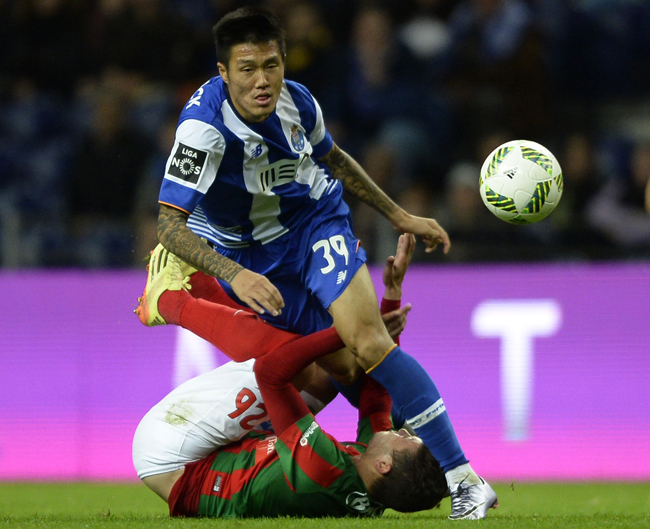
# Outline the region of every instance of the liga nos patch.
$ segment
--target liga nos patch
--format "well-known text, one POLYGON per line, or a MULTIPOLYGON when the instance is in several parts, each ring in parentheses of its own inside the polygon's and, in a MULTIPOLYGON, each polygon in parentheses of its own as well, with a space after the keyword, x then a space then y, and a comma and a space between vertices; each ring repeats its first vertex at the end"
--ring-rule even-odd
POLYGON ((196 184, 201 174, 207 158, 207 152, 190 147, 180 142, 177 149, 173 156, 168 170, 168 174, 183 180, 189 183, 196 184))

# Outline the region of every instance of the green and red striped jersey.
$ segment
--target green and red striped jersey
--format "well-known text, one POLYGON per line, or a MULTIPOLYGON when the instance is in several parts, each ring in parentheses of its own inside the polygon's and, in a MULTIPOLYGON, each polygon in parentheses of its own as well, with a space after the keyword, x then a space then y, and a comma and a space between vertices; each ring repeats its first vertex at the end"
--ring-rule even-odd
POLYGON ((169 498, 170 516, 245 517, 302 516, 309 517, 380 516, 385 508, 371 498, 355 467, 352 457, 364 451, 367 442, 375 431, 389 429, 391 425, 385 414, 372 414, 361 419, 359 425, 357 443, 342 444, 321 429, 312 414, 307 414, 277 437, 273 432, 251 433, 241 440, 220 449, 204 460, 186 465, 184 473, 174 486, 169 498))

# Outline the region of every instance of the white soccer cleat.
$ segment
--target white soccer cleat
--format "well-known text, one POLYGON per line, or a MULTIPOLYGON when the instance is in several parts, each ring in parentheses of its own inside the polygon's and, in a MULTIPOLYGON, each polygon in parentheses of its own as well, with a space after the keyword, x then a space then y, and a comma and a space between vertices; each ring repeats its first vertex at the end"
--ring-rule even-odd
POLYGON ((488 483, 480 477, 476 476, 480 482, 475 484, 466 483, 466 479, 470 476, 469 475, 460 482, 450 487, 451 505, 452 509, 449 520, 473 520, 485 518, 489 508, 498 508, 498 502, 497 495, 488 483))

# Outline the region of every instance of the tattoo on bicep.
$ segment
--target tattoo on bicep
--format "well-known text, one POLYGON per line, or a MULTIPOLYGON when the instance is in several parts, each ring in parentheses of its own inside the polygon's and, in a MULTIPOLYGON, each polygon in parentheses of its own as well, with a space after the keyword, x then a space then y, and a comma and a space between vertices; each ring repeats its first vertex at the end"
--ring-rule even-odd
POLYGON ((159 213, 157 233, 160 243, 171 252, 189 264, 209 275, 220 278, 229 283, 233 280, 236 275, 243 269, 241 265, 214 251, 197 235, 186 226, 188 215, 180 210, 163 206, 159 213))
POLYGON ((365 203, 369 205, 381 213, 387 214, 394 210, 396 206, 392 201, 374 182, 358 163, 350 156, 337 146, 335 144, 331 151, 322 160, 328 167, 333 177, 341 181, 345 190, 365 203))

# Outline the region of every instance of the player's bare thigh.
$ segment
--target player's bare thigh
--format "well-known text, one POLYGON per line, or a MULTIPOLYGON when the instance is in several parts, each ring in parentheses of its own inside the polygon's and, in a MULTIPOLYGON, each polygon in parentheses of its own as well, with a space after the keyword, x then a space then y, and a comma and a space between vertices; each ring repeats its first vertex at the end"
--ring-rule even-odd
POLYGON ((324 369, 333 379, 342 384, 348 385, 353 383, 363 371, 356 358, 348 349, 342 349, 334 353, 320 358, 317 362, 318 366, 324 369))
POLYGON ((166 502, 168 502, 171 491, 176 482, 184 472, 184 468, 182 468, 174 471, 143 478, 142 481, 147 487, 161 497, 166 502))
POLYGON ((375 290, 367 267, 365 263, 357 272, 345 290, 330 306, 330 312, 333 317, 337 331, 348 348, 357 358, 358 362, 363 369, 368 369, 376 364, 382 357, 386 351, 392 347, 394 343, 384 325, 379 310, 375 290))

